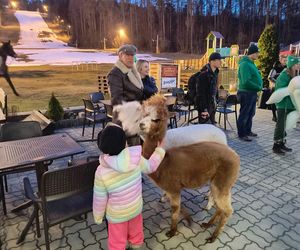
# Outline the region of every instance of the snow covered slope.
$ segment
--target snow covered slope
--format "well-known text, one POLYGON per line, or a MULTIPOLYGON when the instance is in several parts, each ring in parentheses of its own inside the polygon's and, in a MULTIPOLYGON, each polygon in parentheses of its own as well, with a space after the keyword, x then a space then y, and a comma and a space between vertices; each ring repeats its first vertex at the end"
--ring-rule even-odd
MULTIPOLYGON (((14 46, 16 53, 22 56, 16 59, 12 58, 8 58, 7 65, 14 66, 48 65, 72 65, 80 63, 115 63, 118 57, 115 53, 107 52, 100 52, 96 50, 83 50, 67 46, 64 42, 58 40, 53 32, 49 28, 41 16, 39 12, 27 11, 16 11, 15 15, 20 24, 20 38, 18 44, 14 46), (27 55, 27 60, 24 60, 24 55, 27 55)), ((159 59, 164 60, 163 58, 154 57, 148 54, 138 54, 137 59, 145 59, 150 61, 159 59)))

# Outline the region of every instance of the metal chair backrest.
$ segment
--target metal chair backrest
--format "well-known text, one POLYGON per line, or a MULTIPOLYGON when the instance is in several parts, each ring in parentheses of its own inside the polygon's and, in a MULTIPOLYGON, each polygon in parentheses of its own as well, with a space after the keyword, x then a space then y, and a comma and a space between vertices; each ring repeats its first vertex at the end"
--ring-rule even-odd
POLYGON ((84 99, 82 99, 84 103, 85 109, 85 111, 91 112, 95 112, 95 108, 93 104, 90 100, 84 99))
POLYGON ((99 100, 104 100, 104 94, 101 92, 94 92, 89 94, 91 102, 94 103, 98 103, 101 101, 99 100))
POLYGON ((172 91, 172 96, 176 96, 180 93, 184 93, 184 90, 181 88, 173 88, 172 91))
POLYGON ((82 164, 62 169, 50 171, 45 172, 42 177, 41 188, 41 197, 44 202, 56 200, 64 198, 81 193, 83 193, 93 189, 95 172, 99 164, 98 160, 87 162, 82 164))
POLYGON ((229 95, 226 99, 226 106, 236 105, 237 103, 237 95, 229 95))
POLYGON ((228 96, 228 91, 224 89, 219 89, 218 92, 218 99, 221 100, 226 100, 226 99, 228 96))
POLYGON ((8 122, 2 125, 0 129, 0 141, 7 141, 25 139, 29 138, 34 137, 42 136, 42 131, 40 125, 37 121, 22 121, 20 122, 8 122))

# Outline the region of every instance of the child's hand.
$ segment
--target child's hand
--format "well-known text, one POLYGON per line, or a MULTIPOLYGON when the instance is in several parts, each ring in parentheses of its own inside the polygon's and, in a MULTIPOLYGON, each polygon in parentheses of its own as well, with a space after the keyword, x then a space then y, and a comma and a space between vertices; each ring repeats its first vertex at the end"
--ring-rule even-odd
POLYGON ((165 144, 165 138, 163 138, 162 141, 158 142, 157 147, 160 147, 164 148, 165 144))

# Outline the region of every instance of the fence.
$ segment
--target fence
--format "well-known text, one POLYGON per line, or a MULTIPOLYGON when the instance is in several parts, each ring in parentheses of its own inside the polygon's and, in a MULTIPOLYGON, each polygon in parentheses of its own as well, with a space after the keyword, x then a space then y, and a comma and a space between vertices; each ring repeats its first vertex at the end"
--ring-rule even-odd
POLYGON ((72 61, 72 71, 99 71, 101 67, 102 64, 97 63, 99 62, 93 61, 72 61))

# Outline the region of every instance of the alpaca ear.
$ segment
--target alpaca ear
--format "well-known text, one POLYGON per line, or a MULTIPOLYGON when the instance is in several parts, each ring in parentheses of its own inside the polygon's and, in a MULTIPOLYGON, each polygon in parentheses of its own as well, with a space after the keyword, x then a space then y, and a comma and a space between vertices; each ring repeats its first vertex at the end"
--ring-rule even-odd
POLYGON ((113 112, 120 112, 120 111, 122 107, 122 106, 124 103, 121 105, 115 105, 113 108, 113 112))

